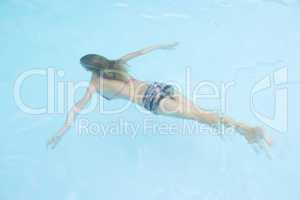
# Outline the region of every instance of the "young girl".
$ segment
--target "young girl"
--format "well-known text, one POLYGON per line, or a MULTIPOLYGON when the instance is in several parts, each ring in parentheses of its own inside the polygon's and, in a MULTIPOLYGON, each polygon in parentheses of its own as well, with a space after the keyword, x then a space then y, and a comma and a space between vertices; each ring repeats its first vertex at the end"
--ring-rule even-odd
POLYGON ((48 146, 55 148, 58 143, 73 123, 77 114, 85 107, 95 93, 101 94, 107 100, 122 98, 137 104, 156 114, 194 120, 201 123, 205 123, 212 126, 217 127, 222 124, 228 127, 232 127, 246 139, 248 143, 252 144, 254 143, 258 144, 263 148, 266 144, 271 145, 271 139, 266 137, 265 133, 261 127, 253 127, 243 123, 234 120, 228 117, 224 117, 212 112, 208 112, 197 106, 178 91, 171 85, 160 82, 149 83, 136 79, 129 74, 126 67, 126 63, 130 60, 139 56, 144 55, 155 50, 163 49, 166 50, 175 48, 177 43, 172 44, 151 46, 128 54, 116 60, 110 60, 102 56, 94 54, 90 54, 83 56, 80 60, 81 65, 88 71, 92 73, 90 84, 81 100, 76 103, 69 112, 63 127, 59 130, 57 134, 48 141, 48 146))

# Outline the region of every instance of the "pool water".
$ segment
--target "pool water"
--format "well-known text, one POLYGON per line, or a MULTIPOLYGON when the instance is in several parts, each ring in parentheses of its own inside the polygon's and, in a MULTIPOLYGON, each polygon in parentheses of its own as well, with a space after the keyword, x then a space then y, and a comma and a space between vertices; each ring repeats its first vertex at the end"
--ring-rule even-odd
POLYGON ((93 0, 75 1, 1 0, 0 5, 0 47, 1 65, 0 72, 1 110, 2 129, 0 133, 0 200, 39 199, 87 200, 102 199, 147 199, 222 200, 243 199, 247 200, 280 199, 297 199, 300 195, 299 186, 300 174, 298 113, 300 106, 299 54, 300 50, 300 0, 255 0, 155 1, 99 1, 93 0), (46 149, 46 141, 63 125, 68 109, 72 104, 72 97, 79 100, 91 76, 79 64, 80 57, 89 53, 97 53, 112 59, 150 45, 176 42, 180 42, 175 50, 160 50, 136 59, 130 62, 129 71, 140 80, 169 82, 182 88, 182 92, 190 98, 196 95, 195 103, 203 108, 221 112, 243 122, 264 126, 274 140, 271 160, 263 153, 256 153, 244 139, 235 133, 229 133, 221 137, 207 126, 200 126, 201 130, 185 128, 195 126, 196 122, 151 114, 122 100, 107 101, 100 97, 94 97, 88 111, 79 115, 73 127, 54 150, 46 149), (100 103, 106 111, 125 108, 122 112, 104 113, 100 103), (73 97, 72 90, 76 91, 73 97))

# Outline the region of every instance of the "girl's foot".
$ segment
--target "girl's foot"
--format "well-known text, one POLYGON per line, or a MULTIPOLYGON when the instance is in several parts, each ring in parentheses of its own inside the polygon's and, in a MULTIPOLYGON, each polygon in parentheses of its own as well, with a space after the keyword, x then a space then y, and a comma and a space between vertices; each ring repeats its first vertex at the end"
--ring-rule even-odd
POLYGON ((256 152, 259 152, 259 149, 265 152, 269 159, 273 158, 272 157, 269 148, 272 144, 272 139, 266 135, 264 129, 261 127, 252 127, 254 128, 249 128, 244 131, 243 131, 242 135, 244 136, 248 143, 252 145, 252 146, 256 152))
POLYGON ((254 128, 250 128, 245 131, 244 132, 243 134, 245 138, 249 144, 258 143, 262 141, 266 142, 269 146, 272 145, 272 141, 271 138, 267 137, 263 128, 261 127, 252 127, 254 128))

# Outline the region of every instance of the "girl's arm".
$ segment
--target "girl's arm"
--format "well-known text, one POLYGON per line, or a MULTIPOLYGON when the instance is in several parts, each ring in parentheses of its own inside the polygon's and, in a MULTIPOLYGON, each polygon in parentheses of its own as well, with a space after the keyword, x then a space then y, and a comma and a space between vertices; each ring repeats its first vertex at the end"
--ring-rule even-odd
POLYGON ((132 52, 121 57, 119 60, 123 62, 126 62, 130 60, 139 56, 144 55, 151 52, 155 50, 162 49, 174 49, 178 44, 176 41, 175 43, 162 45, 156 45, 145 48, 134 52, 132 52))
POLYGON ((53 137, 48 140, 47 146, 49 146, 53 149, 55 148, 58 143, 64 135, 70 128, 75 120, 77 115, 87 104, 90 100, 95 90, 93 85, 91 85, 86 91, 86 92, 83 98, 76 103, 70 110, 64 123, 63 127, 58 130, 58 131, 53 137))

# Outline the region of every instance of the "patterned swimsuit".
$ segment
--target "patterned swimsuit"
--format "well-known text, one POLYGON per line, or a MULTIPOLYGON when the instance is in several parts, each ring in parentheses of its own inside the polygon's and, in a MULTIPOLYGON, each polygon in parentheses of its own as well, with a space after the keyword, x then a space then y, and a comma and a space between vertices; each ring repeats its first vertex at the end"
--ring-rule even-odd
POLYGON ((142 100, 144 108, 156 114, 159 106, 160 101, 164 98, 170 96, 168 97, 172 97, 174 94, 174 86, 159 82, 152 82, 154 83, 150 84, 145 92, 142 100))

